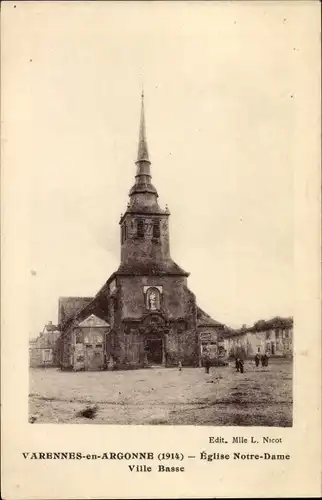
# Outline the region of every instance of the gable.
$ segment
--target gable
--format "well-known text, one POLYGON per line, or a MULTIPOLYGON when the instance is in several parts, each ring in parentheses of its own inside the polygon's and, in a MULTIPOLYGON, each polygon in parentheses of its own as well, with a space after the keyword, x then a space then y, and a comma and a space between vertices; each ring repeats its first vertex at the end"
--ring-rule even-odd
POLYGON ((109 324, 100 318, 93 314, 92 314, 89 316, 84 320, 80 323, 77 325, 80 327, 109 327, 109 324))

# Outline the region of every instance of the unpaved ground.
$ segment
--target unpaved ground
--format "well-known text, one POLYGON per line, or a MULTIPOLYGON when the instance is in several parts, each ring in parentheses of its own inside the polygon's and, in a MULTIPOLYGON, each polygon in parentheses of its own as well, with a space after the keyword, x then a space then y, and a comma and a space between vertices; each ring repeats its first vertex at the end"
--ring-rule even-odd
POLYGON ((247 426, 292 426, 292 362, 284 360, 271 360, 268 368, 255 368, 252 362, 245 362, 245 374, 236 373, 233 364, 229 367, 211 368, 209 376, 200 368, 185 368, 180 372, 176 369, 155 368, 142 370, 107 372, 63 372, 56 368, 38 369, 30 369, 30 414, 37 423, 149 424, 163 424, 247 426), (76 414, 90 404, 97 404, 98 410, 94 419, 81 418, 76 414))

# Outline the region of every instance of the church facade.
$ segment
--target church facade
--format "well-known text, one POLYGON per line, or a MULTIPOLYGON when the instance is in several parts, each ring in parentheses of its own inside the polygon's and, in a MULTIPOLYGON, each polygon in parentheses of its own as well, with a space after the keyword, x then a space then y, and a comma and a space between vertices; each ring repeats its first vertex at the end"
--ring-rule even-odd
POLYGON ((158 192, 152 183, 150 162, 147 145, 144 106, 144 97, 142 93, 139 139, 135 179, 129 194, 129 201, 125 212, 119 221, 121 253, 120 265, 94 297, 61 297, 59 303, 59 322, 62 333, 59 341, 60 365, 62 369, 87 370, 107 369, 110 365, 116 368, 136 368, 154 365, 175 366, 181 361, 184 366, 200 366, 200 346, 199 331, 206 329, 215 339, 220 337, 223 326, 198 308, 195 295, 188 289, 187 280, 189 273, 184 270, 170 257, 169 222, 170 213, 167 207, 161 208, 158 202, 158 192))

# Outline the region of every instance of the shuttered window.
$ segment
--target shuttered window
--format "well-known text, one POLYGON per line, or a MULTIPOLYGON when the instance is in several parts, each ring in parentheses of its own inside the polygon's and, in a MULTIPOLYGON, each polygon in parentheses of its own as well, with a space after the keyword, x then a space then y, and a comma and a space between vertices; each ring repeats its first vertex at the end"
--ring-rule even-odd
POLYGON ((138 219, 137 224, 137 235, 139 238, 143 238, 144 236, 144 223, 143 219, 138 219))
POLYGON ((158 220, 154 220, 153 223, 153 238, 160 238, 160 221, 158 220))

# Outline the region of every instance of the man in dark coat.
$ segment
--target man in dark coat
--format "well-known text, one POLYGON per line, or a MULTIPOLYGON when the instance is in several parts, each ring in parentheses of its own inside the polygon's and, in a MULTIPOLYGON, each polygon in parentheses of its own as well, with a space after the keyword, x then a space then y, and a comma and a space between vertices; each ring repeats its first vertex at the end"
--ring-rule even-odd
POLYGON ((262 367, 264 367, 268 365, 268 358, 265 352, 261 357, 261 361, 262 367))
POLYGON ((243 359, 239 356, 237 356, 236 359, 236 371, 242 373, 244 372, 244 363, 243 359))
POLYGON ((255 357, 255 363, 256 367, 258 367, 260 362, 260 358, 259 354, 256 354, 255 357))
POLYGON ((206 349, 203 355, 203 363, 205 368, 205 372, 208 374, 209 374, 209 370, 211 365, 210 357, 208 352, 206 349))

